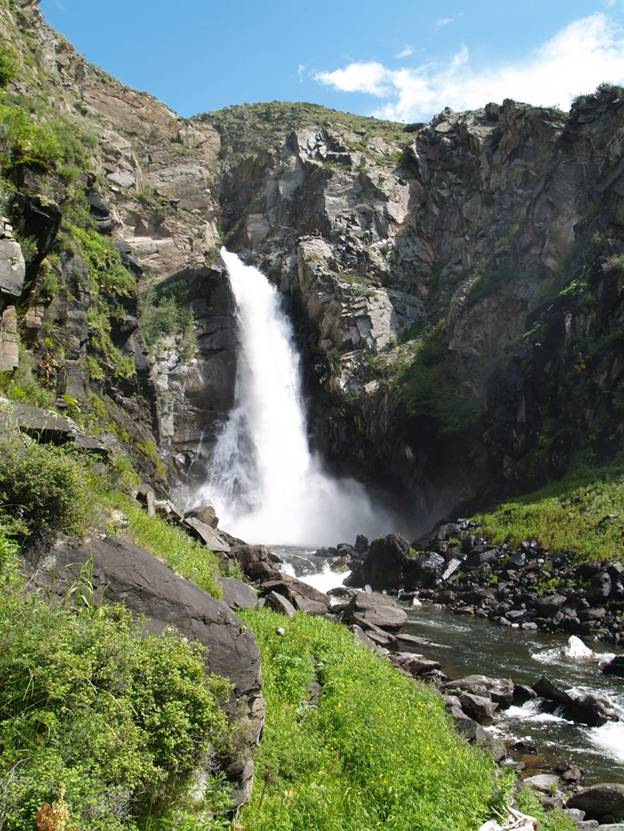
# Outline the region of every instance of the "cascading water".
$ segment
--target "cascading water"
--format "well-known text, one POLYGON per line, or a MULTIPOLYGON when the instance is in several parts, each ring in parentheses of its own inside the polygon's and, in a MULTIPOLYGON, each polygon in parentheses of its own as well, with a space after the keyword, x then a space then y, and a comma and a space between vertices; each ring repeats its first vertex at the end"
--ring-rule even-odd
POLYGON ((250 542, 277 543, 293 545, 323 545, 354 539, 356 533, 379 534, 390 530, 389 517, 373 507, 363 487, 353 480, 332 478, 323 471, 320 460, 309 450, 305 410, 302 398, 300 366, 291 325, 282 308, 277 290, 258 269, 243 264, 237 256, 223 248, 221 252, 236 302, 239 334, 239 349, 234 406, 218 438, 213 455, 210 478, 196 496, 197 501, 211 501, 220 517, 222 527, 250 542))

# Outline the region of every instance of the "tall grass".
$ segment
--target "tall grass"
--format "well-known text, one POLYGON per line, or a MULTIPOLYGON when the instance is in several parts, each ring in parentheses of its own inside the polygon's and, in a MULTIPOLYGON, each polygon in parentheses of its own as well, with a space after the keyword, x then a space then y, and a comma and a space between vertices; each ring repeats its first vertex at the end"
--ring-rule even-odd
POLYGON ((327 620, 298 615, 290 621, 265 609, 244 614, 244 620, 257 636, 261 650, 267 710, 265 733, 257 755, 257 776, 252 802, 241 812, 240 827, 246 831, 345 831, 449 831, 474 831, 490 814, 491 803, 499 796, 491 760, 465 743, 453 730, 437 692, 402 675, 382 659, 356 643, 350 631, 327 620), (315 678, 322 685, 318 703, 309 702, 311 685, 315 678), (283 638, 276 634, 277 625, 287 629, 283 638))

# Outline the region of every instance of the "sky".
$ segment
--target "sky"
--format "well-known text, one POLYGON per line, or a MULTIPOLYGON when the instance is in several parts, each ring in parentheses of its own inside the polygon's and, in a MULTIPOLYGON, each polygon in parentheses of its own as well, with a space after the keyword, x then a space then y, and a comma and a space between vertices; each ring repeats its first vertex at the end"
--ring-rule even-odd
POLYGON ((175 0, 40 0, 46 20, 60 31, 91 61, 134 88, 151 92, 184 117, 234 104, 276 100, 307 101, 347 111, 408 122, 427 120, 448 105, 455 110, 471 109, 508 97, 534 104, 558 106, 566 110, 574 96, 592 91, 601 82, 624 83, 624 0, 405 0, 316 0, 307 4, 288 0, 175 0))

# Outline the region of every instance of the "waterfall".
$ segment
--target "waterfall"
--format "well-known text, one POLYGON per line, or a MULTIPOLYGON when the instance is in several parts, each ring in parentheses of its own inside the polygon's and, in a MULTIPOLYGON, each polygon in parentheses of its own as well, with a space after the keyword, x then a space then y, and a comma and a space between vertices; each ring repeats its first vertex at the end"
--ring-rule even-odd
POLYGON ((258 269, 246 265, 234 254, 222 248, 221 253, 236 301, 239 342, 234 406, 217 439, 213 455, 209 479, 196 494, 196 501, 209 501, 215 506, 222 527, 249 542, 315 546, 353 540, 357 533, 376 535, 388 531, 388 519, 373 507, 362 485, 350 479, 336 479, 325 472, 319 459, 309 448, 299 359, 290 322, 282 308, 278 291, 258 269))

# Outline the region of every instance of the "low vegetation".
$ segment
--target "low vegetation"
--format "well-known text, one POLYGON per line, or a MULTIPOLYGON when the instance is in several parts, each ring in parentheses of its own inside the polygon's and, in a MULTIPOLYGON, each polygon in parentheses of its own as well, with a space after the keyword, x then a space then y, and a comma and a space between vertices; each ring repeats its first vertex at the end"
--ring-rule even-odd
POLYGON ((347 629, 323 619, 300 615, 290 620, 267 610, 245 613, 244 620, 257 636, 261 650, 267 710, 265 733, 257 755, 257 775, 253 798, 241 815, 241 827, 247 831, 370 831, 374 829, 438 831, 472 831, 489 816, 494 802, 501 799, 504 788, 496 787, 493 762, 454 733, 438 693, 399 674, 391 665, 358 644, 347 629), (315 680, 322 686, 318 701, 310 700, 315 680), (279 625, 287 631, 282 638, 275 631, 279 625))
POLYGON ((206 674, 202 649, 188 644, 172 632, 158 637, 145 635, 142 624, 121 607, 91 605, 88 581, 63 604, 24 591, 16 566, 17 549, 4 526, 0 528, 0 678, 0 826, 6 831, 22 831, 27 828, 92 831, 162 831, 224 828, 229 791, 215 763, 228 746, 228 728, 222 705, 231 690, 226 680, 206 674), (208 773, 194 802, 188 795, 193 773, 201 765, 208 773))
POLYGON ((611 463, 601 467, 586 456, 575 461, 563 478, 525 496, 506 502, 493 511, 477 516, 476 520, 483 524, 484 534, 496 544, 507 541, 515 546, 525 539, 537 539, 545 546, 555 551, 574 550, 580 560, 611 559, 621 552, 624 541, 624 456, 620 456, 611 463))
POLYGON ((540 824, 540 831, 577 831, 577 826, 570 818, 565 816, 560 810, 546 811, 537 797, 527 789, 523 788, 519 793, 517 797, 517 801, 519 809, 538 820, 540 824))

